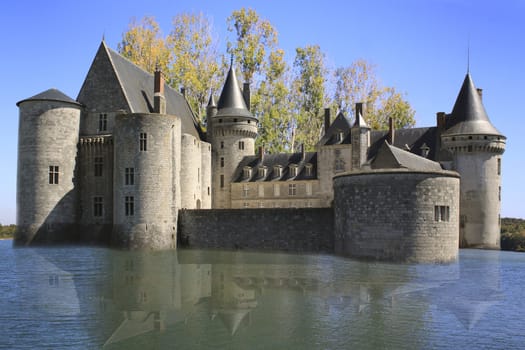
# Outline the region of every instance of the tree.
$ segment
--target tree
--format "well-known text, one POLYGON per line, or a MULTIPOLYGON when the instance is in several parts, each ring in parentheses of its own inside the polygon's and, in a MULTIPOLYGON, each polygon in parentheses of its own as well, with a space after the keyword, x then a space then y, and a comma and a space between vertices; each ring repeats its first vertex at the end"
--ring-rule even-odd
POLYGON ((173 60, 169 70, 169 74, 171 85, 175 87, 182 86, 186 89, 186 97, 192 108, 200 118, 203 116, 208 99, 211 91, 216 91, 219 87, 221 82, 220 77, 222 77, 219 67, 219 56, 217 50, 217 40, 213 33, 212 27, 210 21, 201 13, 197 14, 180 14, 173 18, 173 29, 166 40, 172 56, 173 60))
POLYGON ((236 38, 234 42, 228 42, 228 52, 233 55, 240 64, 240 68, 245 82, 251 82, 256 73, 260 73, 265 60, 270 51, 274 49, 277 44, 277 33, 269 21, 260 18, 256 11, 252 9, 243 8, 232 12, 228 19, 228 30, 231 32, 235 31, 236 38))
POLYGON ((357 60, 347 67, 340 67, 335 70, 333 74, 335 79, 335 90, 333 96, 333 103, 344 113, 352 119, 354 118, 354 112, 353 108, 356 102, 364 102, 367 110, 365 117, 368 124, 374 129, 383 129, 388 128, 389 116, 394 118, 396 128, 404 128, 413 126, 415 124, 414 113, 409 103, 404 99, 402 94, 398 92, 392 87, 382 87, 379 83, 376 75, 374 66, 364 60, 357 60))
POLYGON ((290 138, 289 127, 291 111, 291 102, 287 78, 287 74, 289 69, 284 58, 284 50, 276 50, 269 55, 265 79, 260 84, 256 94, 252 100, 252 111, 259 120, 259 135, 256 141, 256 146, 264 146, 266 150, 272 153, 276 153, 283 152, 290 149, 290 138))
POLYGON ((319 140, 322 123, 321 112, 327 101, 325 94, 325 84, 328 71, 324 64, 324 55, 321 51, 319 45, 312 45, 302 48, 297 48, 294 62, 295 76, 293 83, 293 96, 295 100, 295 112, 291 122, 292 142, 292 149, 296 142, 304 144, 307 149, 312 149, 319 140))
POLYGON ((123 35, 122 41, 118 45, 117 49, 119 53, 147 71, 153 73, 157 65, 164 71, 166 71, 171 61, 172 57, 163 37, 158 24, 153 17, 145 16, 139 23, 133 18, 130 22, 128 29, 123 35))

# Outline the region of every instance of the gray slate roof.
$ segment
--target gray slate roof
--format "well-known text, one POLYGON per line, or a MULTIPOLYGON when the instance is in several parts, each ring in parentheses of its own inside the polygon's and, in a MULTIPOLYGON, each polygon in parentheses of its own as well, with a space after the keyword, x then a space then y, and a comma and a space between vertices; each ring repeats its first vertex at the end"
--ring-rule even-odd
MULTIPOLYGON (((396 129, 394 135, 394 146, 407 151, 407 145, 411 152, 417 155, 421 155, 421 148, 424 144, 430 149, 427 158, 433 160, 437 160, 437 143, 436 145, 438 131, 436 127, 424 127, 420 128, 416 128, 396 129)), ((371 146, 369 150, 368 157, 370 159, 374 158, 376 154, 388 137, 388 130, 373 130, 371 133, 371 146)))
POLYGON ((346 116, 341 112, 340 112, 335 119, 328 128, 327 132, 323 135, 317 145, 349 144, 351 142, 350 135, 351 126, 350 122, 346 116), (338 134, 343 131, 343 138, 342 142, 338 138, 338 134))
MULTIPOLYGON (((127 100, 132 113, 153 113, 154 75, 147 72, 108 47, 102 42, 107 51, 127 100)), ((189 134, 201 139, 202 131, 197 119, 183 95, 165 83, 166 114, 175 115, 181 117, 181 122, 182 132, 189 134)))
POLYGON ((478 134, 493 135, 498 135, 503 136, 491 123, 483 106, 481 98, 477 92, 473 82, 471 76, 467 73, 457 98, 451 114, 449 116, 449 122, 450 128, 444 132, 444 135, 478 134))
POLYGON ((261 163, 259 156, 247 156, 242 159, 233 175, 234 182, 286 181, 295 180, 313 180, 317 179, 317 152, 305 152, 305 160, 301 160, 302 154, 300 153, 287 153, 265 154, 261 163), (247 166, 252 167, 252 176, 248 179, 243 178, 243 169, 247 166), (297 172, 297 176, 291 178, 289 171, 289 165, 296 164, 298 167, 297 172), (267 176, 263 178, 258 177, 258 170, 260 166, 267 166, 267 176), (281 177, 276 177, 274 171, 274 166, 279 165, 283 167, 281 177), (306 176, 305 165, 309 163, 313 166, 311 176, 306 176))
POLYGON ((216 117, 233 116, 252 118, 255 118, 248 109, 245 102, 243 95, 237 80, 235 70, 232 63, 229 70, 217 105, 218 111, 216 117))
POLYGON ((385 140, 371 163, 371 167, 374 169, 393 168, 405 168, 410 170, 429 171, 438 171, 442 170, 441 165, 438 163, 422 157, 388 144, 385 140))
POLYGON ((24 99, 16 103, 17 106, 24 102, 29 101, 54 101, 65 102, 81 106, 77 101, 76 101, 59 90, 54 88, 52 88, 26 99, 24 99))

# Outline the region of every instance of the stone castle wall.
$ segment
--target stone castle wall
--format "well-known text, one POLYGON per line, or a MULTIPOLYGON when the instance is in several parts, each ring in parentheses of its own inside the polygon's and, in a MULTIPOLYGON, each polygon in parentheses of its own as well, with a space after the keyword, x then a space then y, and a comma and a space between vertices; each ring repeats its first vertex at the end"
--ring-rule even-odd
POLYGON ((15 244, 62 242, 70 242, 73 238, 69 236, 75 233, 73 229, 77 219, 78 187, 76 175, 77 146, 79 138, 79 133, 81 109, 80 105, 67 102, 34 100, 20 102, 20 112, 18 142, 17 199, 17 232, 15 238, 15 244), (57 181, 50 181, 50 166, 57 170, 57 181))
POLYGON ((375 170, 342 175, 334 178, 335 238, 335 252, 350 257, 394 261, 423 262, 444 262, 456 259, 459 245, 459 175, 454 172, 445 171, 435 172, 412 172, 405 169, 390 169, 386 170, 375 170))
POLYGON ((245 249, 276 251, 313 252, 331 253, 334 249, 333 244, 333 210, 329 208, 266 209, 221 209, 199 210, 180 210, 179 215, 179 224, 178 228, 179 240, 179 246, 185 247, 196 248, 245 249))

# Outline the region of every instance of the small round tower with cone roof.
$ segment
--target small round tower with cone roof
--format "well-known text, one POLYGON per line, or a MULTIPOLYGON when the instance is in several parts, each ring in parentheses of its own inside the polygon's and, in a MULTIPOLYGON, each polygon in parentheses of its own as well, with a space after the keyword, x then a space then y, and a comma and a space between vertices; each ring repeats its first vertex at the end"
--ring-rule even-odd
POLYGON ((212 154, 212 208, 231 208, 231 189, 230 184, 237 166, 245 156, 254 155, 254 147, 257 134, 257 120, 250 112, 245 99, 246 94, 243 95, 236 77, 235 70, 232 63, 230 68, 218 102, 216 108, 211 98, 208 115, 211 121, 208 125, 211 132, 212 154))
POLYGON ((447 116, 447 129, 441 134, 442 146, 453 154, 453 168, 461 175, 460 196, 460 247, 467 247, 491 249, 500 249, 500 214, 501 192, 501 166, 502 158, 505 148, 506 137, 492 125, 482 103, 481 90, 475 88, 471 75, 467 73, 451 114, 447 116))

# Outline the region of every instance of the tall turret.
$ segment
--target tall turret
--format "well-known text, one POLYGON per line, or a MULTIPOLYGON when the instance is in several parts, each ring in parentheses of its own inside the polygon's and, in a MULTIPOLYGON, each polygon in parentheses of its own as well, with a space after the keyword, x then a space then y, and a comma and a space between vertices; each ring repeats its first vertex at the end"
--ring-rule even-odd
POLYGON ((363 164, 367 161, 367 155, 368 149, 370 145, 370 128, 367 124, 363 116, 364 115, 363 108, 363 103, 356 103, 355 110, 355 120, 354 124, 351 129, 352 155, 352 169, 355 170, 360 169, 363 164))
POLYGON ((69 242, 74 241, 77 206, 78 187, 75 174, 76 170, 77 146, 79 139, 80 118, 82 106, 78 103, 58 90, 50 89, 46 91, 17 103, 19 110, 18 164, 17 177, 17 231, 14 243, 18 245, 36 243, 47 243, 52 241, 69 242))
POLYGON ((230 68, 218 102, 216 114, 211 118, 212 122, 212 167, 213 171, 212 176, 212 208, 229 208, 231 205, 231 192, 230 185, 234 173, 237 166, 244 156, 254 155, 254 149, 255 139, 257 135, 257 120, 250 112, 245 101, 245 97, 239 86, 234 69, 233 63, 230 68))
POLYGON ((441 135, 442 146, 453 154, 453 168, 461 174, 460 197, 460 246, 493 249, 500 249, 500 211, 501 189, 501 166, 502 158, 505 148, 506 137, 499 132, 491 123, 482 104, 481 90, 475 88, 471 76, 467 73, 451 114, 447 115, 446 122, 447 128, 441 135))

